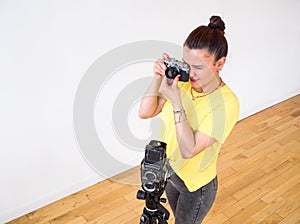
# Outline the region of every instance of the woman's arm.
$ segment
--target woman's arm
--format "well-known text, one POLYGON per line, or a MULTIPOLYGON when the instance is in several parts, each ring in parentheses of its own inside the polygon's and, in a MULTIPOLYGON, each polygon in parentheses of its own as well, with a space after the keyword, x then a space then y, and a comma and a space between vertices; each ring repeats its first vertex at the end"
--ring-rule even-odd
POLYGON ((180 92, 178 85, 178 81, 181 76, 177 76, 172 82, 172 84, 168 83, 168 79, 163 80, 162 87, 162 92, 171 102, 173 107, 174 113, 174 117, 176 132, 176 136, 182 158, 187 159, 192 158, 211 145, 217 141, 215 139, 199 131, 194 132, 187 120, 186 114, 183 107, 181 99, 180 92))
MULTIPOLYGON (((166 100, 160 93, 160 89, 162 81, 165 76, 166 65, 164 63, 163 59, 159 59, 154 63, 153 70, 154 76, 152 80, 141 101, 139 109, 139 117, 144 119, 153 117, 160 113, 166 101, 166 100)), ((169 58, 168 54, 163 54, 163 58, 169 58)))
POLYGON ((199 131, 194 132, 187 120, 186 115, 183 108, 181 105, 176 105, 173 105, 173 108, 180 108, 180 106, 181 106, 182 109, 174 113, 175 126, 176 130, 176 136, 181 154, 182 158, 187 159, 191 158, 195 156, 207 148, 211 145, 217 141, 213 138, 199 131))
POLYGON ((141 101, 139 109, 139 117, 143 119, 153 117, 160 113, 162 109, 164 104, 166 101, 164 97, 160 95, 159 90, 163 77, 155 76, 154 77, 150 85, 144 95, 141 101))

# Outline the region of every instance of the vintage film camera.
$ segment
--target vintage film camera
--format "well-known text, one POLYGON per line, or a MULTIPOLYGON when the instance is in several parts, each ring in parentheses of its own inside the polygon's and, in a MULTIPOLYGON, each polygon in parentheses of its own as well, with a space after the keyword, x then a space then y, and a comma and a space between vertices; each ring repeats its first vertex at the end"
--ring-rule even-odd
POLYGON ((166 202, 166 199, 161 197, 165 189, 167 183, 168 171, 166 161, 166 143, 160 141, 152 140, 146 146, 145 153, 145 157, 141 163, 141 179, 143 191, 139 190, 137 193, 137 199, 144 200, 146 205, 143 211, 143 213, 140 219, 140 224, 154 224, 159 223, 163 224, 167 223, 169 217, 169 213, 166 208, 165 209, 159 202, 166 202))
POLYGON ((165 184, 167 175, 166 162, 166 143, 158 141, 153 140, 147 145, 146 146, 144 162, 142 163, 141 170, 141 175, 142 187, 145 191, 150 192, 159 192, 165 188, 165 184))
POLYGON ((179 81, 184 82, 188 82, 189 78, 189 76, 190 68, 188 64, 182 61, 177 60, 174 58, 169 59, 171 60, 164 59, 164 62, 167 67, 166 71, 165 72, 167 78, 172 79, 174 79, 179 73, 181 76, 179 80, 179 81))

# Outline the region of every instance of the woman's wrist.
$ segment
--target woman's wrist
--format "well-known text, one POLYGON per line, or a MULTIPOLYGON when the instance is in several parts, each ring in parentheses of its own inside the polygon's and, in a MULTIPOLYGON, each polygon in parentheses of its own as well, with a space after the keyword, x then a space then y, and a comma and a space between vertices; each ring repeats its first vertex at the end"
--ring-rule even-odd
POLYGON ((173 111, 179 111, 184 110, 183 106, 182 106, 181 102, 177 102, 179 103, 172 103, 173 109, 173 111))
POLYGON ((184 109, 182 108, 179 110, 173 110, 174 117, 174 121, 175 125, 179 123, 185 123, 187 120, 186 114, 184 109))
POLYGON ((160 82, 161 83, 164 77, 159 75, 154 75, 154 80, 160 82))
POLYGON ((178 114, 179 113, 185 112, 185 110, 183 108, 179 110, 173 110, 174 115, 178 114))
POLYGON ((146 95, 158 95, 162 80, 163 79, 158 76, 154 76, 150 85, 146 93, 148 94, 146 95))

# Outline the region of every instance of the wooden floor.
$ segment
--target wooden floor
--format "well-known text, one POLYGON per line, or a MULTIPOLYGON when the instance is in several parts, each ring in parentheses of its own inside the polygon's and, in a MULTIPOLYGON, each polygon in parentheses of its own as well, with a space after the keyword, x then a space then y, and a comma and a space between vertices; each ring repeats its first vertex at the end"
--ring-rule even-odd
MULTIPOLYGON (((222 148, 218 165, 219 187, 216 202, 203 223, 208 224, 254 224, 258 223, 273 224, 293 224, 300 223, 300 95, 290 99, 245 119, 239 122, 222 148)), ((52 224, 100 224, 109 223, 116 224, 126 223, 138 224, 145 202, 136 199, 136 193, 140 186, 120 184, 124 179, 139 178, 139 170, 135 168, 112 179, 106 180, 70 196, 10 222, 10 224, 27 224, 31 223, 52 224)), ((169 223, 174 223, 174 218, 170 217, 169 223)))

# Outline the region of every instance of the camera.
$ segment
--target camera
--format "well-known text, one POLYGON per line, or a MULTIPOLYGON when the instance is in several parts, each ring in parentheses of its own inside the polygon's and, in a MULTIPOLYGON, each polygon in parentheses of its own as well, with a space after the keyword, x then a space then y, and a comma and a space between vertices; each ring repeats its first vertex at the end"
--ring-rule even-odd
POLYGON ((159 141, 153 140, 152 139, 148 145, 146 145, 145 153, 145 157, 141 165, 141 177, 142 187, 145 191, 150 192, 158 192, 162 191, 165 187, 166 177, 167 179, 166 157, 166 143, 159 141))
POLYGON ((165 203, 166 199, 161 197, 165 189, 167 182, 168 173, 166 157, 166 143, 159 141, 151 140, 149 144, 145 148, 145 156, 141 163, 141 177, 142 187, 144 191, 138 190, 136 197, 141 200, 145 200, 146 205, 140 218, 140 224, 167 224, 170 214, 168 210, 163 206, 159 203, 161 202, 165 203))
POLYGON ((171 60, 164 59, 164 62, 167 67, 166 71, 165 72, 167 78, 171 79, 175 79, 175 78, 179 73, 181 77, 180 77, 179 81, 183 82, 187 82, 189 80, 189 76, 190 68, 188 64, 182 61, 180 61, 174 58, 169 59, 171 60))

